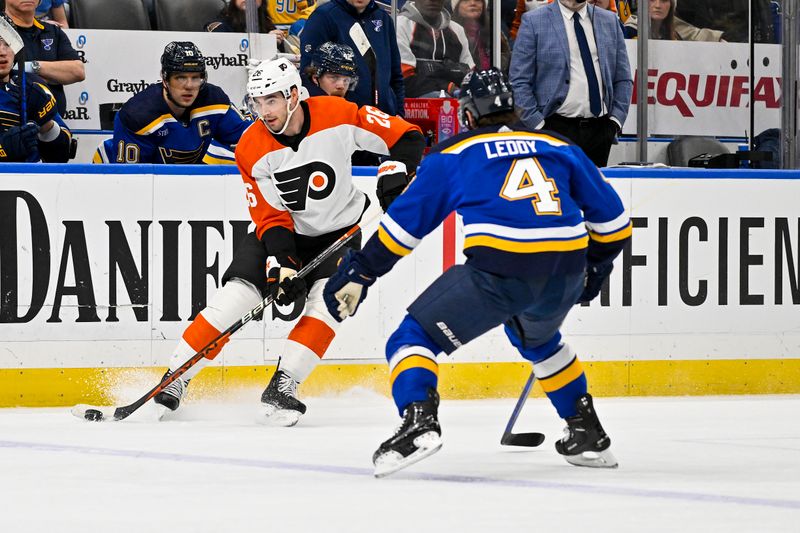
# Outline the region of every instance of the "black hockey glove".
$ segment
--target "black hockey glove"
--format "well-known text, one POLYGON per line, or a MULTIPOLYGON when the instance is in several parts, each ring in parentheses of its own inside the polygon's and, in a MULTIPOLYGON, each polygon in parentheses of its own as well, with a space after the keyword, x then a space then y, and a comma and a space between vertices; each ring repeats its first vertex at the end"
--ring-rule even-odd
POLYGON ((279 266, 268 266, 267 279, 269 291, 272 296, 274 301, 280 305, 289 305, 298 300, 305 299, 307 292, 307 286, 304 279, 296 277, 297 271, 291 268, 279 266))
POLYGON ((403 192, 410 182, 413 175, 410 176, 404 163, 397 161, 386 161, 380 165, 377 176, 378 180, 376 192, 380 204, 383 211, 387 211, 392 202, 403 192))
POLYGON ((9 161, 24 162, 33 153, 38 149, 38 127, 34 122, 30 122, 22 126, 15 126, 0 134, 0 156, 9 161))
POLYGON ((339 322, 343 321, 346 317, 354 315, 361 302, 366 298, 367 288, 375 282, 376 277, 367 273, 364 268, 357 260, 357 252, 348 249, 347 254, 340 260, 337 271, 329 278, 323 290, 323 299, 330 314, 339 322))
POLYGON ((588 303, 598 296, 603 284, 610 274, 613 269, 613 262, 606 264, 599 264, 587 266, 584 289, 577 302, 578 304, 588 303))

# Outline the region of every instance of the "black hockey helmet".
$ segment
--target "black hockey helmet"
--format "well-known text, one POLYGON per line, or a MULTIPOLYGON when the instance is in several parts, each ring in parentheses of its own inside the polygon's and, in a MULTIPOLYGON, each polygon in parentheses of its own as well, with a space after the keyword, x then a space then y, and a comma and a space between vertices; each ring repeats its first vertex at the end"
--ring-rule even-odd
POLYGON ((169 75, 178 72, 197 72, 202 74, 205 80, 207 76, 205 61, 202 53, 193 42, 179 42, 170 42, 165 48, 161 58, 161 63, 162 77, 166 80, 169 75))
POLYGON ((514 111, 514 101, 511 87, 502 72, 494 66, 488 69, 470 71, 464 78, 460 86, 459 103, 459 117, 462 127, 468 127, 468 122, 465 111, 470 111, 475 121, 494 114, 514 111))
POLYGON ((336 74, 350 77, 352 80, 350 86, 351 91, 354 87, 358 79, 357 74, 357 67, 355 61, 355 55, 353 49, 348 45, 331 42, 325 42, 312 52, 311 64, 316 70, 316 75, 320 76, 326 73, 336 74))

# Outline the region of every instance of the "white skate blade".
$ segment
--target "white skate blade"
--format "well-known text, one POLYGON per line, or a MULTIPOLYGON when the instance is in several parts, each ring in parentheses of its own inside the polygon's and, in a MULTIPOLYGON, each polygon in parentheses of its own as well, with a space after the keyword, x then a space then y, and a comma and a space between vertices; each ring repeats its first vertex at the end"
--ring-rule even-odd
POLYGON ((563 455, 564 459, 569 463, 576 466, 581 466, 595 468, 618 468, 618 463, 615 457, 611 452, 609 448, 605 450, 600 452, 583 452, 582 454, 572 455, 563 455))
POLYGON ((407 457, 404 457, 397 452, 393 451, 388 452, 376 458, 374 462, 375 467, 374 474, 375 478, 382 478, 407 467, 431 455, 441 449, 443 443, 440 435, 434 431, 430 431, 415 438, 413 442, 419 448, 407 457))
POLYGON ((290 427, 296 425, 302 413, 294 410, 279 409, 273 405, 265 404, 260 404, 261 412, 258 418, 258 422, 264 425, 276 427, 290 427))
POLYGON ((115 407, 107 407, 95 406, 84 404, 78 404, 71 409, 71 414, 76 417, 88 421, 108 421, 114 419, 115 407))

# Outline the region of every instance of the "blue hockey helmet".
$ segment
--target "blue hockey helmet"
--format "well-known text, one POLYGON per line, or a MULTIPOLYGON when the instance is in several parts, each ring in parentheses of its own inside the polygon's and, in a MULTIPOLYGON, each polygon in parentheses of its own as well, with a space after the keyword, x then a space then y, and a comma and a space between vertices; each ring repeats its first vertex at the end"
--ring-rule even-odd
POLYGON ((468 121, 466 115, 466 110, 471 113, 475 121, 494 114, 514 111, 514 101, 511 87, 503 74, 498 68, 492 67, 488 69, 470 71, 464 78, 460 86, 459 101, 459 117, 462 127, 468 127, 468 121))
POLYGON ((165 48, 161 58, 161 63, 162 77, 165 79, 170 75, 177 72, 197 72, 202 74, 204 79, 207 77, 205 59, 202 53, 194 43, 174 41, 169 43, 165 48))
POLYGON ((351 77, 350 90, 354 89, 358 79, 354 50, 348 45, 331 42, 326 42, 321 45, 312 52, 311 66, 316 70, 316 75, 321 76, 326 73, 338 74, 339 75, 351 77))

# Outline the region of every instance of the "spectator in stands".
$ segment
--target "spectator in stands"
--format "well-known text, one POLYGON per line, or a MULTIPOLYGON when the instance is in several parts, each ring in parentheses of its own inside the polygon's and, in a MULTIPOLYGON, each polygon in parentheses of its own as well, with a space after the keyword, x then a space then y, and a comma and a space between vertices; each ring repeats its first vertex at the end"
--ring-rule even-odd
POLYGON ((58 24, 62 29, 68 29, 69 27, 65 8, 66 0, 39 0, 39 4, 36 10, 36 17, 43 21, 46 21, 58 24))
POLYGON ((622 31, 617 18, 613 13, 586 4, 585 0, 559 0, 547 6, 524 14, 511 59, 510 78, 516 104, 522 111, 521 118, 529 128, 543 128, 562 134, 579 146, 598 167, 606 165, 611 148, 625 121, 631 100, 633 83, 622 31))
MULTIPOLYGON (((206 32, 236 32, 243 33, 247 31, 246 26, 245 0, 230 0, 222 9, 215 20, 207 23, 204 28, 206 32)), ((279 51, 284 52, 283 45, 285 36, 284 32, 276 27, 272 20, 267 12, 266 5, 262 0, 256 0, 256 4, 258 11, 258 15, 259 33, 268 33, 274 35, 276 38, 279 51)))
MULTIPOLYGON (((469 50, 477 69, 486 70, 492 66, 492 29, 490 18, 487 14, 487 5, 486 0, 452 0, 452 20, 463 26, 469 45, 469 50)), ((508 66, 510 59, 510 49, 509 44, 505 36, 501 34, 501 63, 499 67, 504 73, 508 73, 508 66)))
POLYGON ((317 7, 308 19, 300 36, 301 48, 301 73, 310 64, 312 52, 324 43, 329 41, 350 46, 354 50, 359 82, 356 88, 346 94, 345 98, 361 106, 372 105, 391 115, 403 115, 405 92, 396 32, 391 16, 377 5, 374 0, 332 0, 317 7))
POLYGON ((71 134, 56 109, 54 96, 46 86, 40 83, 25 79, 26 97, 25 116, 22 116, 23 110, 20 87, 21 81, 19 73, 11 78, 11 71, 15 61, 14 51, 11 46, 14 42, 19 42, 19 37, 13 28, 11 20, 5 15, 0 15, 3 19, 0 23, 0 162, 66 162, 74 155, 71 134))
POLYGON ((749 17, 749 4, 752 4, 753 34, 754 41, 758 43, 775 43, 779 42, 778 36, 779 26, 776 22, 775 16, 778 10, 779 2, 767 0, 685 0, 677 4, 675 15, 688 24, 701 28, 709 28, 722 31, 722 39, 729 42, 747 42, 749 33, 748 23, 749 17))
POLYGON ((56 99, 59 113, 63 116, 66 112, 66 99, 63 86, 85 80, 85 71, 84 66, 66 34, 59 26, 52 24, 43 24, 35 18, 36 3, 29 0, 6 0, 6 12, 12 19, 18 32, 25 43, 25 71, 46 82, 56 99))
POLYGON ((266 0, 267 11, 270 18, 277 27, 287 33, 292 24, 301 19, 308 16, 307 9, 313 4, 313 0, 266 0))
POLYGON ((230 151, 238 142, 242 134, 252 123, 241 115, 221 88, 208 83, 205 60, 199 49, 192 42, 170 42, 161 56, 161 82, 149 86, 129 99, 114 118, 114 137, 101 143, 93 159, 94 163, 196 164, 202 162, 212 140, 218 141, 217 148, 226 147, 230 151))
MULTIPOLYGON (((722 32, 705 28, 698 28, 676 17, 675 12, 677 0, 649 0, 650 28, 650 38, 661 40, 710 41, 719 42, 722 38, 722 32)), ((631 15, 624 25, 625 38, 634 38, 638 36, 638 15, 631 15)))
POLYGON ((460 24, 452 21, 449 12, 443 8, 444 0, 416 0, 406 2, 397 19, 397 35, 407 95, 411 97, 436 97, 454 94, 467 72, 475 66, 464 29, 460 24))

